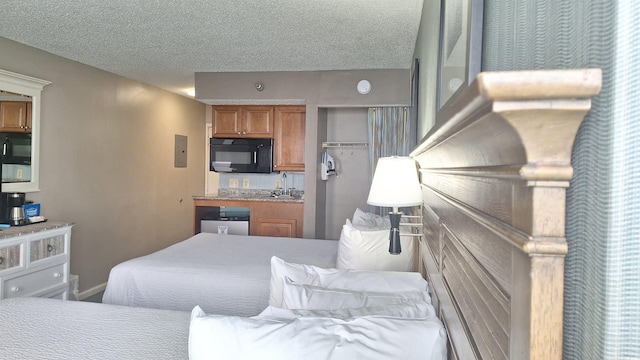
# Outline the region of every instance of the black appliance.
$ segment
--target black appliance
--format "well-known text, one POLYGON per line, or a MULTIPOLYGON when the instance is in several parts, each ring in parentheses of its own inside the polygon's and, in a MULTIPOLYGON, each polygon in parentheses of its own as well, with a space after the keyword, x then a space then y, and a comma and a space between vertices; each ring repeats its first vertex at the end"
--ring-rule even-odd
POLYGON ((0 223, 5 224, 9 224, 13 226, 27 225, 29 222, 25 219, 24 215, 25 193, 15 192, 11 192, 7 193, 3 192, 0 195, 0 223))
POLYGON ((273 139, 212 138, 210 140, 210 170, 218 172, 247 173, 271 173, 273 170, 273 139))
POLYGON ((14 164, 31 165, 31 152, 32 138, 31 133, 20 133, 0 132, 0 140, 2 143, 2 164, 14 164))

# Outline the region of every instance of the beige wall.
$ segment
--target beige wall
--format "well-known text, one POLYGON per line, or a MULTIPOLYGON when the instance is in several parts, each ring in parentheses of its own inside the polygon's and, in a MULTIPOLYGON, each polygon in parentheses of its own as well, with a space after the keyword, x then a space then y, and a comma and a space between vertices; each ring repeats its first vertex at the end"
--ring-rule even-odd
MULTIPOLYGON (((326 138, 326 132, 320 131, 326 127, 324 112, 320 110, 322 117, 318 117, 319 109, 324 108, 388 106, 405 106, 410 104, 410 69, 327 71, 307 72, 267 72, 245 73, 196 73, 196 98, 211 104, 306 104, 305 171, 304 238, 325 238, 325 211, 332 211, 326 207, 326 193, 318 172, 322 141, 326 138), (372 91, 366 95, 359 94, 355 88, 360 79, 368 79, 372 85, 372 91), (254 87, 256 82, 262 82, 265 86, 264 91, 258 92, 254 87)), ((368 186, 368 180, 363 180, 363 186, 368 186)))
POLYGON ((192 234, 193 195, 202 193, 204 188, 205 104, 180 96, 0 38, 0 68, 50 81, 42 94, 40 192, 27 194, 27 198, 42 204, 42 212, 49 220, 74 222, 71 251, 71 273, 79 275, 80 291, 95 290, 106 281, 111 267, 124 260, 149 253, 184 239, 192 234), (174 134, 188 136, 188 168, 173 168, 174 134))

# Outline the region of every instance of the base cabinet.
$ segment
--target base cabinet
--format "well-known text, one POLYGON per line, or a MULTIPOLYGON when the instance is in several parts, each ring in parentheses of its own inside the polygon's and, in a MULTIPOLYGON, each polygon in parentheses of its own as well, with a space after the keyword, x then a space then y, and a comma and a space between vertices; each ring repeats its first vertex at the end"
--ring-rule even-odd
POLYGON ((287 202, 239 200, 194 199, 194 233, 201 233, 201 221, 211 207, 227 206, 228 207, 246 207, 250 209, 249 230, 249 235, 254 236, 299 237, 297 238, 303 238, 303 222, 304 202, 287 202))
POLYGON ((264 236, 291 237, 303 238, 303 203, 256 203, 252 208, 250 223, 251 223, 251 235, 264 236))
POLYGON ((286 237, 299 237, 296 234, 297 223, 296 219, 286 219, 264 218, 260 218, 255 220, 256 224, 256 232, 261 236, 286 237))
POLYGON ((6 237, 0 240, 0 299, 26 296, 54 298, 68 300, 71 225, 39 225, 29 225, 34 231, 28 232, 28 227, 23 228, 23 233, 13 229, 3 231, 3 235, 15 231, 20 235, 6 237))

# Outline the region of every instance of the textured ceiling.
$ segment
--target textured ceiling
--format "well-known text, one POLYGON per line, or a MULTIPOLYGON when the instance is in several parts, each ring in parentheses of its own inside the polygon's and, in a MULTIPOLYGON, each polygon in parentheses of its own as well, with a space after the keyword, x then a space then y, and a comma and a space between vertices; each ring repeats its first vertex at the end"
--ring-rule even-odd
POLYGON ((300 71, 410 68, 424 0, 174 0, 170 1, 156 0, 3 0, 0 10, 0 36, 67 58, 183 95, 185 90, 194 86, 194 72, 300 71))

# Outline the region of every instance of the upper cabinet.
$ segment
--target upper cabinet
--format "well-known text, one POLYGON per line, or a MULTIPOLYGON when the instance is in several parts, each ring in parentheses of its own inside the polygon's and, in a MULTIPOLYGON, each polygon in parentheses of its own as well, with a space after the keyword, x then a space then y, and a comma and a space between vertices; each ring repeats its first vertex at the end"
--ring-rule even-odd
POLYGON ((304 161, 304 147, 306 110, 306 106, 275 106, 274 136, 274 170, 279 171, 304 171, 305 166, 304 161))
POLYGON ((212 137, 223 138, 274 138, 274 107, 270 106, 212 106, 212 137))
POLYGON ((11 101, 0 101, 0 132, 31 132, 32 125, 31 110, 32 105, 31 102, 11 101))

